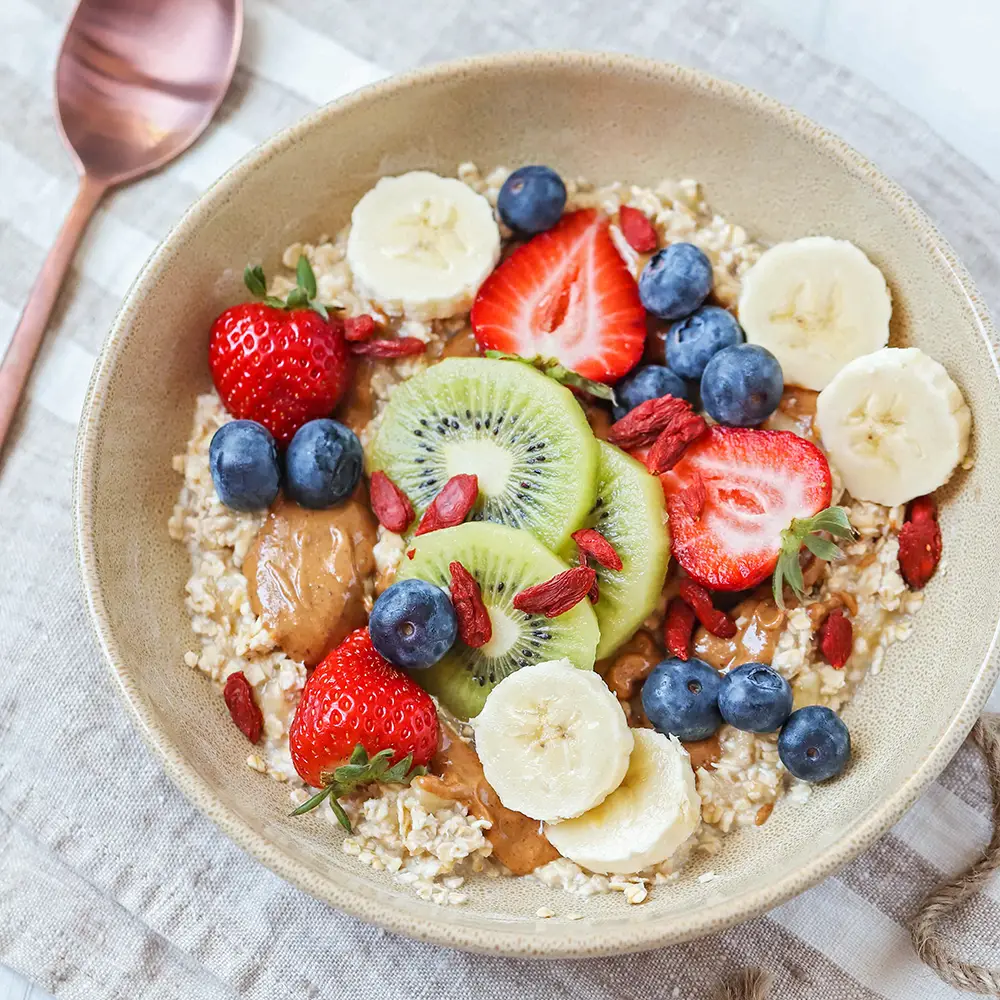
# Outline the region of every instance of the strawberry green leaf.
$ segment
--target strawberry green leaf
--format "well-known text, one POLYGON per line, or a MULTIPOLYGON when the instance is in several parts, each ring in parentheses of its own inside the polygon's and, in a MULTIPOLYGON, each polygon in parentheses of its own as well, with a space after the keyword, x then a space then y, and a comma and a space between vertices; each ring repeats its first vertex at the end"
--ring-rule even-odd
POLYGON ((392 749, 384 749, 370 759, 363 745, 357 744, 347 764, 339 765, 329 776, 324 775, 325 787, 293 810, 291 816, 301 815, 313 809, 325 800, 329 801, 339 823, 350 833, 352 828, 348 817, 338 799, 363 786, 377 782, 397 784, 408 784, 413 778, 427 773, 426 767, 412 767, 412 753, 390 767, 390 762, 395 753, 392 749))
POLYGON ((586 378, 561 364, 557 359, 550 358, 546 359, 539 356, 528 358, 500 351, 488 350, 484 353, 489 358, 519 362, 534 368, 561 384, 575 388, 593 397, 603 399, 615 404, 616 398, 613 390, 610 386, 586 378))
POLYGON ((305 293, 307 300, 315 299, 317 295, 317 284, 313 270, 309 261, 305 255, 301 255, 298 260, 296 268, 296 276, 298 288, 302 289, 305 293))
POLYGON ((829 539, 823 537, 818 533, 823 532, 845 539, 853 538, 855 533, 845 508, 832 506, 810 517, 793 519, 790 526, 781 532, 781 546, 772 581, 773 595, 778 606, 784 609, 783 592, 786 582, 797 598, 802 599, 805 589, 799 557, 800 550, 804 545, 818 558, 828 561, 838 558, 841 554, 839 547, 829 539))
POLYGON ((285 302, 279 298, 274 296, 266 296, 263 300, 264 304, 266 304, 280 310, 284 310, 286 307, 285 302))
POLYGON ((295 309, 307 307, 309 305, 309 301, 305 291, 301 287, 297 287, 288 294, 285 305, 289 309, 295 309))
POLYGON ((266 281, 262 267, 259 265, 252 267, 248 265, 245 269, 244 274, 244 283, 250 292, 256 297, 264 297, 266 294, 266 281))

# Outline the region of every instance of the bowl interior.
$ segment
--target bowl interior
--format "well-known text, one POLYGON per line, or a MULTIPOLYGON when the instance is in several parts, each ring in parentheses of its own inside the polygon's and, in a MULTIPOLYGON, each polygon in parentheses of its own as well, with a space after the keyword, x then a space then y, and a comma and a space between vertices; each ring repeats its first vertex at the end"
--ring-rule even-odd
POLYGON ((185 792, 245 847, 289 879, 338 906, 402 932, 456 946, 530 954, 592 954, 662 944, 720 928, 804 888, 874 840, 942 767, 971 726, 997 672, 990 655, 1000 611, 994 555, 1000 541, 1000 457, 982 442, 1000 439, 1000 393, 984 315, 963 271, 917 209, 871 167, 815 126, 746 90, 675 68, 622 57, 535 54, 473 61, 390 81, 325 109, 257 151, 208 192, 155 254, 130 293, 98 365, 78 456, 78 533, 85 580, 101 639, 139 724, 185 792), (552 891, 520 881, 475 881, 465 907, 436 907, 340 853, 338 833, 322 822, 288 818, 287 791, 245 767, 247 748, 209 682, 182 664, 192 639, 182 602, 189 558, 165 531, 179 483, 170 460, 186 446, 196 394, 210 387, 205 352, 210 324, 221 308, 243 298, 242 269, 251 260, 273 270, 285 245, 333 233, 345 222, 355 201, 378 177, 420 167, 448 173, 470 158, 482 167, 544 162, 571 176, 654 186, 661 178, 698 178, 715 209, 766 242, 816 233, 849 238, 864 248, 887 276, 894 294, 893 343, 920 346, 942 361, 963 390, 974 414, 974 466, 949 485, 942 517, 946 565, 931 583, 911 640, 891 648, 880 673, 869 678, 847 712, 857 756, 847 775, 800 806, 780 805, 766 825, 729 836, 721 854, 637 908, 616 895, 553 902, 552 891), (586 914, 580 922, 535 920, 541 905, 586 914), (718 877, 702 884, 695 877, 707 867, 718 877))

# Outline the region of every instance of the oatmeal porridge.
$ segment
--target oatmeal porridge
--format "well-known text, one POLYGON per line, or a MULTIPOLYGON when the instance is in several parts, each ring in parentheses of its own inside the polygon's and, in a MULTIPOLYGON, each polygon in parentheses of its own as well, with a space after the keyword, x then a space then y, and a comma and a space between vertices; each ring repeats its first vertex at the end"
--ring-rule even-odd
POLYGON ((471 879, 523 878, 580 896, 618 891, 632 905, 680 877, 690 856, 716 854, 731 830, 765 826, 774 808, 792 808, 850 766, 850 736, 838 714, 868 673, 880 672, 888 646, 907 639, 942 550, 933 493, 964 460, 971 426, 967 407, 942 366, 918 350, 887 347, 891 297, 882 275, 855 245, 813 236, 766 248, 711 209, 696 181, 663 182, 654 188, 563 179, 546 166, 483 172, 466 162, 452 179, 421 171, 379 181, 336 235, 288 246, 278 275, 247 268, 247 287, 261 300, 227 309, 212 327, 209 360, 216 391, 198 397, 186 450, 173 460, 182 483, 168 530, 192 558, 185 599, 193 634, 184 662, 215 684, 249 743, 246 766, 286 785, 295 812, 345 828, 341 850, 436 903, 462 904, 471 879))

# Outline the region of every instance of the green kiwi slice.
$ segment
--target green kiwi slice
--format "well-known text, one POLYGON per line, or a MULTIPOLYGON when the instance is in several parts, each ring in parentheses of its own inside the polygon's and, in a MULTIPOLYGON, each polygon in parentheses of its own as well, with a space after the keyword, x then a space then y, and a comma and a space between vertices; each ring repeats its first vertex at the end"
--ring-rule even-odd
POLYGON ((530 531, 548 547, 557 551, 582 522, 593 504, 597 467, 597 444, 582 410, 568 389, 528 366, 507 361, 476 358, 451 358, 431 367, 398 386, 387 404, 371 453, 371 468, 382 471, 407 494, 419 517, 451 476, 462 473, 478 475, 480 497, 469 519, 495 522, 530 531))
MULTIPOLYGON (((597 659, 608 657, 629 638, 656 607, 663 588, 670 555, 670 546, 666 512, 661 484, 643 465, 616 447, 601 441, 599 451, 597 496, 583 527, 596 528, 613 545, 622 560, 623 568, 619 572, 591 563, 597 571, 600 598, 595 607, 600 629, 597 659)), ((562 552, 571 563, 577 559, 576 546, 571 541, 562 552)))
POLYGON ((459 561, 478 582, 493 625, 493 638, 481 648, 471 648, 458 640, 444 658, 429 669, 412 672, 415 679, 457 716, 465 720, 479 714, 492 688, 511 673, 525 666, 565 657, 581 669, 593 669, 599 633, 595 612, 586 599, 556 618, 526 614, 513 608, 513 599, 522 589, 543 582, 569 567, 529 533, 498 524, 469 522, 415 537, 410 546, 414 558, 402 558, 396 579, 419 578, 446 589, 450 586, 450 562, 459 561))

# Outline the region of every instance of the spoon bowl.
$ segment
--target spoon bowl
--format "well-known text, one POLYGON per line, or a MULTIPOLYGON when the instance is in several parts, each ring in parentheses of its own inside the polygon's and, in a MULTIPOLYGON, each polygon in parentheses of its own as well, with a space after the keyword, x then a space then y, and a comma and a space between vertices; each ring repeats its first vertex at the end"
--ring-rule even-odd
POLYGON ((161 166, 189 147, 208 125, 228 89, 236 63, 242 26, 242 0, 83 0, 74 12, 59 56, 56 71, 56 97, 62 133, 83 174, 115 184, 131 180, 161 166))
POLYGON ((55 82, 58 124, 81 177, 78 195, 32 289, 12 339, 0 365, 0 445, 2 449, 63 280, 90 217, 108 188, 134 179, 159 168, 190 146, 209 124, 229 88, 238 55, 243 25, 242 0, 80 0, 73 14, 58 57, 55 82))

